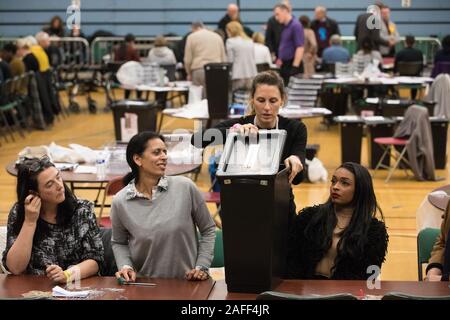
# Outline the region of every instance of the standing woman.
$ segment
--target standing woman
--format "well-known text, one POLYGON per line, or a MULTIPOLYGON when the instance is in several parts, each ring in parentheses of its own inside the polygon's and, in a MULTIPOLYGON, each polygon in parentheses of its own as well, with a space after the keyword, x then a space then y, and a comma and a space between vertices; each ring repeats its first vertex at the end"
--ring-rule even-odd
MULTIPOLYGON (((287 135, 282 155, 282 160, 284 165, 291 170, 289 178, 289 182, 295 185, 299 184, 303 179, 303 170, 305 163, 307 133, 307 129, 302 121, 288 119, 278 115, 280 109, 287 100, 283 79, 276 73, 272 71, 267 71, 258 74, 253 80, 250 94, 249 111, 247 115, 238 119, 227 120, 219 124, 214 128, 208 130, 217 130, 217 135, 211 131, 206 131, 204 136, 202 131, 195 133, 192 138, 191 143, 198 148, 204 148, 212 142, 215 144, 225 143, 228 129, 238 131, 243 135, 256 134, 259 129, 282 129, 287 131, 287 135), (207 137, 212 135, 210 133, 221 141, 211 141, 207 137)), ((291 188, 290 195, 289 222, 293 220, 296 214, 296 209, 293 192, 291 188)), ((280 166, 280 172, 284 167, 280 166)))
POLYGON ((213 258, 215 235, 215 226, 202 196, 192 181, 182 176, 172 177, 164 176, 167 162, 167 149, 162 136, 152 132, 141 132, 133 137, 128 144, 126 153, 127 161, 131 169, 130 173, 124 177, 124 188, 114 197, 111 210, 112 230, 112 245, 118 270, 116 277, 122 277, 127 281, 134 281, 136 276, 166 278, 185 278, 189 280, 205 280, 209 277, 208 270, 213 258), (201 240, 198 239, 197 227, 201 235, 201 240))
POLYGON ((302 279, 365 280, 374 273, 367 267, 374 266, 380 268, 385 259, 388 245, 388 237, 381 210, 378 205, 374 191, 371 177, 367 169, 356 163, 347 162, 343 164, 334 172, 331 182, 329 199, 324 204, 305 208, 297 215, 291 229, 288 244, 288 277, 302 279), (376 219, 377 210, 380 214, 381 220, 376 219))
POLYGON ((72 279, 76 272, 80 272, 80 277, 84 278, 97 274, 104 261, 104 250, 92 203, 85 200, 76 199, 61 178, 60 173, 47 157, 39 159, 29 159, 20 164, 18 170, 17 196, 18 200, 9 213, 7 229, 7 239, 6 248, 3 254, 3 265, 14 275, 24 274, 45 275, 57 283, 66 283, 72 279))
POLYGON ((303 25, 305 41, 304 46, 304 55, 303 59, 304 65, 304 78, 310 78, 315 72, 315 65, 317 57, 317 53, 318 49, 316 37, 315 32, 311 29, 310 24, 310 20, 308 16, 303 15, 299 18, 299 22, 303 25))
POLYGON ((237 21, 231 21, 226 26, 226 30, 228 37, 225 44, 228 60, 228 61, 232 63, 232 90, 234 91, 240 89, 249 90, 253 79, 257 73, 253 41, 246 35, 241 24, 237 21))

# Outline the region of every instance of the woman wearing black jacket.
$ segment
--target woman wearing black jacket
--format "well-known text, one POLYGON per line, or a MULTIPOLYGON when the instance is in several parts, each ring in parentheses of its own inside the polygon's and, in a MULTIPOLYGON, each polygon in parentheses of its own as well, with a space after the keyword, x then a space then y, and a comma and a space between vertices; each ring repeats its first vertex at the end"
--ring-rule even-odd
MULTIPOLYGON (((228 130, 233 130, 238 131, 245 135, 256 134, 259 129, 282 129, 287 131, 286 139, 282 155, 282 159, 284 166, 280 166, 280 170, 287 166, 291 171, 289 178, 289 182, 295 185, 299 184, 303 179, 303 169, 305 165, 305 161, 307 134, 306 126, 301 121, 288 119, 278 115, 279 110, 287 100, 284 86, 282 78, 275 72, 267 71, 257 75, 252 82, 249 109, 249 115, 236 119, 228 120, 218 124, 217 126, 204 132, 200 131, 194 134, 191 141, 193 145, 199 148, 204 148, 211 143, 215 145, 224 144, 228 130)), ((294 197, 291 189, 290 196, 290 212, 289 221, 292 221, 296 214, 294 197)))
POLYGON ((301 279, 318 279, 363 280, 374 274, 371 265, 380 268, 385 259, 388 243, 388 236, 384 222, 375 218, 378 210, 382 220, 383 216, 377 203, 370 175, 367 169, 356 163, 344 163, 333 174, 330 190, 330 197, 326 203, 303 209, 295 219, 291 227, 288 244, 288 260, 287 277, 301 279))

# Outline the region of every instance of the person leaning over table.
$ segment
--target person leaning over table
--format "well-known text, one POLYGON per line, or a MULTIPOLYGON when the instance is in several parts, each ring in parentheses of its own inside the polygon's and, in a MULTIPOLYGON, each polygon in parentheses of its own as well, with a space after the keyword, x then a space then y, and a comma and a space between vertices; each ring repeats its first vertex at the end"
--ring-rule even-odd
POLYGON ((104 263, 104 250, 92 203, 86 200, 77 199, 63 181, 59 172, 47 157, 39 159, 30 159, 22 161, 18 167, 17 194, 18 200, 11 209, 8 219, 6 248, 3 254, 3 265, 14 275, 26 274, 45 275, 57 283, 66 283, 76 277, 79 271, 79 277, 84 278, 96 275, 104 263))
MULTIPOLYGON (((282 155, 282 160, 285 166, 291 170, 289 177, 289 182, 295 185, 299 184, 303 179, 303 169, 305 165, 306 146, 307 136, 307 129, 302 121, 288 119, 283 117, 278 114, 280 109, 287 100, 286 93, 282 78, 275 72, 271 71, 267 71, 258 74, 252 81, 249 105, 249 111, 247 115, 238 119, 227 120, 218 124, 214 129, 219 130, 221 141, 208 141, 204 139, 210 133, 206 131, 204 137, 202 131, 195 133, 191 139, 191 143, 198 148, 204 148, 211 143, 216 144, 221 142, 225 143, 226 137, 228 130, 237 131, 244 135, 255 134, 261 129, 280 129, 288 131, 282 155)), ((289 222, 296 216, 296 209, 293 192, 291 188, 290 195, 289 222)))
POLYGON ((304 208, 296 217, 289 233, 287 268, 287 278, 306 279, 363 280, 374 274, 369 267, 374 266, 380 268, 385 259, 389 240, 385 225, 382 212, 378 205, 374 191, 371 177, 367 169, 356 163, 346 162, 336 169, 332 177, 329 198, 324 204, 304 208), (381 220, 376 217, 378 210, 381 220))
POLYGON ((439 235, 433 247, 429 261, 426 271, 426 276, 425 280, 430 281, 449 281, 450 267, 450 245, 448 245, 448 241, 450 233, 450 201, 449 201, 446 208, 441 226, 441 230, 439 235))
POLYGON ((163 137, 153 132, 141 132, 133 137, 127 145, 126 156, 131 172, 125 176, 123 181, 125 186, 113 199, 111 209, 112 233, 112 247, 118 268, 117 277, 122 277, 127 281, 135 281, 136 276, 160 278, 185 278, 189 280, 205 280, 209 278, 208 270, 213 258, 215 238, 215 224, 208 210, 201 194, 191 180, 183 176, 171 177, 165 175, 167 160, 167 149, 163 137), (198 240, 197 227, 201 235, 201 240, 198 240))

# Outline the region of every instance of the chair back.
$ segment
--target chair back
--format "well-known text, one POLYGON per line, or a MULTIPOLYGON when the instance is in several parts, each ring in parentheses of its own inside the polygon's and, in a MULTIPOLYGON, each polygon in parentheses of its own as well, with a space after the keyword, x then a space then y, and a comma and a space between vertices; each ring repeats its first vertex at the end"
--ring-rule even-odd
POLYGON ((400 76, 418 76, 421 74, 423 66, 423 62, 398 62, 397 65, 397 72, 398 72, 400 76))
POLYGON ((270 65, 267 63, 259 63, 261 64, 256 64, 257 70, 258 73, 270 70, 270 65))
POLYGON ((418 233, 417 240, 417 253, 418 275, 419 281, 423 280, 422 264, 427 263, 430 258, 433 247, 440 232, 440 229, 436 228, 425 228, 418 233))
POLYGON ((114 255, 111 244, 112 230, 111 228, 100 228, 100 234, 102 241, 104 249, 104 260, 103 265, 100 269, 101 275, 104 276, 114 276, 117 271, 117 268, 114 255))
POLYGON ((224 267, 224 262, 223 241, 223 237, 222 230, 220 229, 216 229, 216 236, 214 250, 214 257, 212 262, 211 265, 212 268, 217 268, 224 267))

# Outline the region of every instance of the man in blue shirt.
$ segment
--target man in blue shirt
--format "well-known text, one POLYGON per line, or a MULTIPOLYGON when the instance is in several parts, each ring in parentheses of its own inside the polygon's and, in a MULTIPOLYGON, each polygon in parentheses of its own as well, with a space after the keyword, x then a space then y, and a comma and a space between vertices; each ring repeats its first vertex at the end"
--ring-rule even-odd
POLYGON ((291 13, 291 9, 285 4, 277 4, 274 8, 274 12, 275 18, 279 23, 284 25, 283 32, 282 30, 278 52, 278 56, 277 65, 280 66, 280 73, 286 86, 289 84, 289 77, 302 72, 302 64, 301 66, 304 50, 304 31, 302 25, 295 19, 291 13))
POLYGON ((350 56, 348 50, 342 46, 342 44, 341 39, 339 35, 333 35, 330 40, 330 44, 331 46, 327 48, 323 51, 323 63, 326 64, 334 64, 338 62, 344 63, 348 63, 350 59, 350 56))

